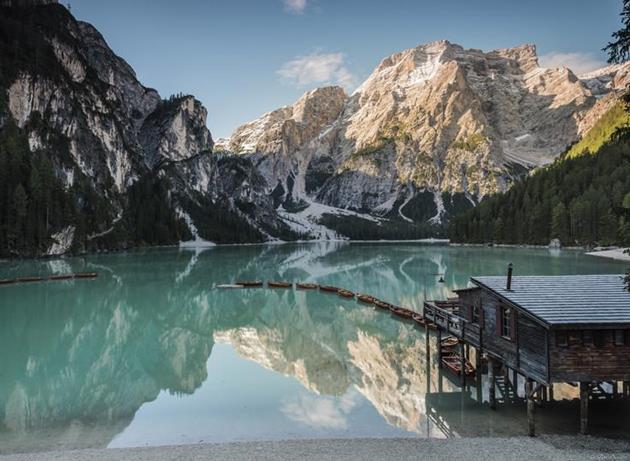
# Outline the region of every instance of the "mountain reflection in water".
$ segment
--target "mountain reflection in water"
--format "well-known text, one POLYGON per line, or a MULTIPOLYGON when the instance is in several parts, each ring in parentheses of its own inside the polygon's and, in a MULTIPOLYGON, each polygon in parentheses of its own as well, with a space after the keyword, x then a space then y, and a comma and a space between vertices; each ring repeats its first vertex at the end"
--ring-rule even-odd
MULTIPOLYGON (((439 373, 435 366, 427 370, 424 331, 365 305, 314 291, 256 289, 220 290, 213 285, 241 279, 281 279, 332 284, 372 295, 419 310, 424 298, 444 298, 453 294, 448 290, 465 287, 471 274, 495 275, 503 273, 506 263, 513 262, 519 273, 606 273, 622 271, 622 265, 570 252, 551 254, 545 250, 434 247, 415 244, 353 244, 327 242, 311 244, 220 247, 201 252, 163 250, 48 261, 0 264, 0 278, 88 270, 101 274, 95 281, 73 281, 1 287, 0 293, 0 453, 45 449, 198 442, 194 428, 207 424, 204 441, 321 436, 442 436, 455 434, 426 416, 425 395, 438 389, 439 373), (191 427, 191 433, 180 438, 152 437, 150 432, 130 434, 146 418, 153 418, 154 434, 159 432, 157 418, 169 419, 169 411, 156 412, 184 399, 213 398, 213 407, 206 400, 178 416, 191 427), (234 418, 230 431, 209 422, 211 408, 220 408, 221 416, 234 418), (249 408, 240 421, 237 393, 247 394, 249 408), (275 421, 277 426, 252 427, 257 417, 275 421), (439 284, 436 274, 444 274, 445 284, 439 284), (213 364, 214 348, 220 361, 213 364)), ((446 379, 440 385, 445 394, 458 389, 446 379)), ((470 408, 469 413, 484 418, 483 410, 470 408)), ((516 426, 520 427, 521 413, 515 413, 516 426)))

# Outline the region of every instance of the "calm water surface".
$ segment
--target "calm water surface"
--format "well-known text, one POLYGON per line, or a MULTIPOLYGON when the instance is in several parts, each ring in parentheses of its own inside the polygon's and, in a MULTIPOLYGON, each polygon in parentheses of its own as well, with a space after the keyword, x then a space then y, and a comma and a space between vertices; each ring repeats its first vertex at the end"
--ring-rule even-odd
MULTIPOLYGON (((479 395, 474 387, 463 389, 426 360, 424 331, 372 308, 318 292, 261 289, 221 290, 214 285, 242 279, 281 279, 332 284, 368 293, 419 311, 425 296, 435 299, 454 295, 450 290, 465 287, 471 275, 503 275, 508 262, 513 262, 516 274, 622 273, 626 265, 570 251, 535 249, 464 248, 413 244, 352 244, 333 242, 325 243, 211 248, 202 252, 167 250, 0 264, 0 278, 84 271, 100 272, 97 280, 54 282, 0 287, 0 453, 66 448, 111 447, 327 437, 439 437, 525 434, 525 410, 519 405, 503 405, 495 413, 475 401, 486 396, 486 389, 479 395)), ((555 397, 566 400, 540 410, 540 428, 551 433, 576 432, 578 420, 573 388, 557 388, 555 397)), ((593 404, 596 432, 615 434, 628 428, 628 407, 593 404)))

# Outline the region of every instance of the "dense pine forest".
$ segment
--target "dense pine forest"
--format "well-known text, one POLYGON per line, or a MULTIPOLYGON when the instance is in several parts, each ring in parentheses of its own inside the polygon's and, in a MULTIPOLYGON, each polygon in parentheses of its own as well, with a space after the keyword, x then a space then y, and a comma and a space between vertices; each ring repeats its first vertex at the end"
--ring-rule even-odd
MULTIPOLYGON (((559 239, 563 245, 608 245, 613 244, 630 245, 630 136, 626 127, 618 130, 592 154, 587 148, 578 155, 572 150, 549 166, 539 170, 515 185, 508 192, 487 197, 475 208, 453 219, 449 228, 449 236, 453 242, 525 244, 547 244, 553 239, 559 239)), ((606 133, 599 125, 596 130, 606 133)))

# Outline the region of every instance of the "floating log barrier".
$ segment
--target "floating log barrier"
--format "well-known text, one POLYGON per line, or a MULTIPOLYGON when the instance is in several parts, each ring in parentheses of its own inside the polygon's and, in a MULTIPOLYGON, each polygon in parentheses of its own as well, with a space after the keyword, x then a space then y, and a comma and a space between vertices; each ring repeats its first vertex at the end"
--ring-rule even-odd
POLYGON ((242 285, 236 284, 222 284, 215 286, 220 289, 233 289, 246 288, 242 285))
POLYGON ((292 283, 283 281, 268 281, 267 283, 268 287, 273 288, 290 288, 292 287, 292 283))
POLYGON ((48 280, 53 281, 58 281, 69 280, 74 279, 74 274, 60 274, 58 275, 53 275, 48 277, 48 280))
POLYGON ((95 278, 99 275, 98 274, 94 272, 91 272, 87 273, 80 273, 74 274, 74 278, 79 279, 88 279, 95 278))
POLYGON ((339 296, 346 298, 354 298, 355 294, 351 291, 344 289, 339 289, 337 293, 338 293, 339 296))
POLYGON ((368 304, 373 305, 374 303, 375 298, 373 296, 365 294, 357 294, 357 298, 359 302, 366 304, 368 304))
POLYGON ((246 288, 261 287, 263 286, 263 282, 259 280, 252 280, 250 281, 236 281, 236 285, 241 285, 246 288))
POLYGON ((44 280, 44 278, 42 277, 34 276, 32 277, 23 277, 16 279, 16 283, 23 283, 40 282, 44 280))
POLYGON ((319 285, 311 283, 296 283, 296 288, 304 290, 311 290, 316 289, 320 286, 319 285))
POLYGON ((320 291, 322 291, 332 293, 337 293, 339 292, 340 288, 332 286, 322 285, 319 287, 320 291))

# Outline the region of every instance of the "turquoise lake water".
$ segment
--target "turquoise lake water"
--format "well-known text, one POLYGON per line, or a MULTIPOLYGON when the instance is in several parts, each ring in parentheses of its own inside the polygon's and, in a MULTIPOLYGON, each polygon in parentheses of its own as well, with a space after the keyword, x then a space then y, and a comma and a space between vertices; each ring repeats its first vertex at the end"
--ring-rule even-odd
MULTIPOLYGON (((0 286, 0 453, 69 448, 134 446, 331 437, 438 437, 526 434, 525 410, 518 405, 501 407, 495 413, 476 403, 475 388, 460 390, 455 382, 426 362, 424 330, 367 306, 319 292, 262 289, 222 290, 215 285, 242 279, 277 279, 338 285, 420 311, 424 297, 442 299, 453 295, 451 290, 467 286, 470 275, 502 275, 511 261, 517 275, 538 274, 623 273, 625 264, 568 250, 431 246, 414 243, 360 243, 326 242, 306 244, 216 247, 201 251, 166 249, 51 260, 0 263, 0 278, 72 272, 99 272, 98 279, 0 286)), ((577 433, 577 408, 571 387, 556 389, 557 398, 566 400, 539 412, 543 432, 577 433)), ((594 430, 615 435, 627 427, 627 409, 618 414, 604 406, 594 409, 594 430)))

